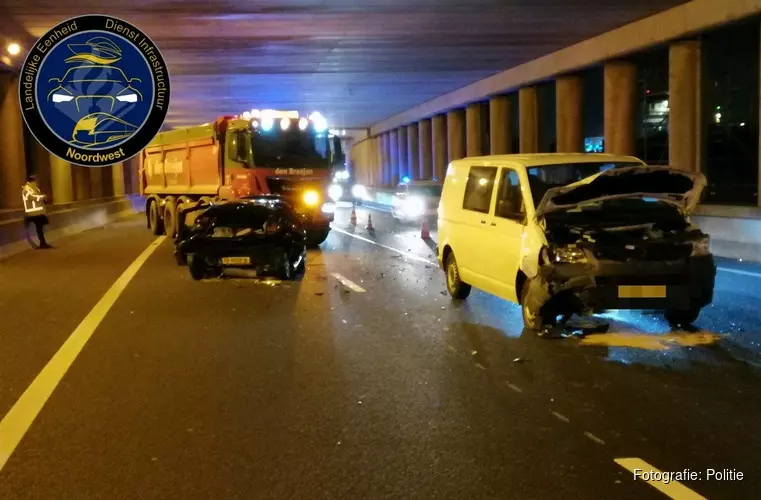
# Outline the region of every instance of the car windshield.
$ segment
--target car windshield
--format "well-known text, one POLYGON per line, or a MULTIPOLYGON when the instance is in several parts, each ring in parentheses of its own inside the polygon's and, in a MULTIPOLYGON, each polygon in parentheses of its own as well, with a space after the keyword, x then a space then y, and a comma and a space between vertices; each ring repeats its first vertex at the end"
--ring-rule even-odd
POLYGON ((544 165, 527 168, 528 178, 534 204, 538 206, 541 201, 548 190, 553 188, 566 186, 596 174, 610 169, 635 166, 641 165, 641 163, 633 162, 585 162, 581 163, 575 163, 544 165))
POLYGON ((252 136, 252 144, 254 160, 254 165, 262 167, 320 167, 329 168, 331 156, 327 133, 317 133, 311 130, 301 130, 296 126, 284 131, 276 126, 269 130, 254 129, 252 136))
POLYGON ((430 197, 441 197, 442 187, 438 185, 433 185, 429 186, 409 186, 409 194, 420 195, 430 197))

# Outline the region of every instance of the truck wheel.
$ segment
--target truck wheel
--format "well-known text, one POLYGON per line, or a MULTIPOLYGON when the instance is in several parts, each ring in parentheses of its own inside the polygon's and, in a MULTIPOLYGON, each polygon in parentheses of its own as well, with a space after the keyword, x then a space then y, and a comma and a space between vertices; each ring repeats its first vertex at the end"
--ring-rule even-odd
POLYGON ((157 201, 152 201, 149 206, 149 221, 151 230, 154 235, 159 235, 163 234, 163 227, 162 221, 159 215, 159 210, 157 201))
POLYGON ((206 266, 203 258, 195 255, 189 255, 188 258, 188 268, 192 278, 195 280, 201 280, 205 278, 207 274, 206 266))
POLYGON ((692 325, 698 318, 702 309, 694 306, 686 310, 665 310, 664 316, 671 326, 682 326, 684 327, 692 325))
POLYGON ((453 252, 447 256, 445 268, 446 272, 446 282, 447 290, 452 298, 460 300, 467 298, 471 291, 471 286, 461 280, 456 260, 453 252))
POLYGON ((177 232, 176 216, 176 212, 175 203, 170 202, 165 205, 164 212, 164 226, 167 237, 168 235, 171 239, 175 237, 177 232))
POLYGON ((307 242, 307 246, 312 247, 316 247, 323 243, 327 239, 330 229, 319 232, 308 233, 307 242))

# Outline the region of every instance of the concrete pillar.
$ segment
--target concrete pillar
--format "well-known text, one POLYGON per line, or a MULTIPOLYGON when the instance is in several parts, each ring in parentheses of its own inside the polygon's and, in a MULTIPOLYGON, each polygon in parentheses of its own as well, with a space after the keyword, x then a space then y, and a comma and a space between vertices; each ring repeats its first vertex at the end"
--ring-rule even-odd
POLYGON ((112 176, 113 196, 119 197, 120 196, 124 196, 125 192, 125 187, 123 171, 123 163, 116 163, 110 167, 112 170, 112 176))
POLYGON ((479 103, 470 103, 466 109, 466 148, 467 156, 479 156, 483 155, 482 146, 483 140, 481 104, 479 103))
POLYGON ((503 95, 492 97, 489 101, 489 115, 490 149, 489 154, 494 155, 510 153, 511 147, 510 112, 510 102, 508 96, 503 95))
POLYGON ((54 155, 50 154, 49 158, 51 171, 52 197, 52 202, 56 204, 72 203, 75 199, 73 186, 72 165, 54 155))
POLYGON ((72 165, 73 182, 75 198, 76 201, 84 201, 90 199, 90 190, 89 171, 90 167, 85 167, 77 165, 72 165))
POLYGON ((556 130, 557 152, 583 152, 583 124, 582 120, 583 94, 583 79, 578 75, 565 75, 556 78, 556 130))
POLYGON ((466 153, 465 146, 465 119, 463 110, 457 109, 448 112, 446 125, 448 138, 448 161, 450 162, 459 159, 464 158, 466 153))
POLYGON ((25 141, 28 141, 27 148, 27 165, 30 170, 37 175, 37 182, 42 192, 49 196, 49 200, 52 199, 52 185, 50 157, 50 153, 30 134, 25 134, 25 141))
POLYGON ((443 183, 445 177, 448 160, 447 120, 446 115, 440 114, 432 117, 433 167, 433 173, 434 177, 438 182, 443 183))
POLYGON ((96 199, 103 198, 105 193, 103 183, 103 172, 105 167, 89 167, 90 199, 96 199))
POLYGON ((670 45, 669 53, 669 163, 671 167, 687 171, 700 171, 699 158, 699 152, 700 144, 698 135, 699 131, 700 81, 700 43, 696 41, 685 41, 670 45))
POLYGON ((611 61, 604 64, 604 137, 605 143, 604 148, 607 153, 626 155, 634 155, 636 151, 635 141, 636 137, 635 129, 636 113, 636 67, 633 63, 626 61, 611 61))
POLYGON ((419 155, 418 127, 417 123, 407 125, 407 174, 411 179, 416 180, 420 178, 419 155))
POLYGON ((4 75, 0 74, 0 208, 23 208, 21 190, 26 178, 26 162, 23 129, 24 125, 22 120, 18 95, 18 78, 10 74, 4 75))
POLYGON ((402 126, 398 128, 397 140, 398 152, 398 156, 397 160, 399 167, 399 179, 409 175, 407 157, 407 127, 402 126))
POLYGON ((389 181, 392 186, 396 186, 399 182, 400 177, 399 162, 399 149, 398 145, 399 129, 394 129, 389 132, 390 170, 390 174, 389 181))
POLYGON ((520 153, 537 153, 539 150, 539 132, 538 101, 538 93, 536 87, 524 87, 519 90, 519 139, 520 153))
POLYGON ((419 178, 425 180, 431 180, 433 176, 432 147, 432 125, 430 119, 425 119, 418 122, 419 151, 420 171, 419 178))

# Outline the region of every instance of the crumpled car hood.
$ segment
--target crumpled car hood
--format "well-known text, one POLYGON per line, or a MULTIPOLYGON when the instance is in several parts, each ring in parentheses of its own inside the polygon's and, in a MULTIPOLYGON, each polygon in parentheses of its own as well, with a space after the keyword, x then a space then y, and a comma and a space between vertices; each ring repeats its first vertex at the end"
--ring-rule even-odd
POLYGON ((633 166, 607 170, 568 185, 548 190, 537 207, 535 216, 540 217, 550 212, 572 209, 586 203, 621 198, 654 198, 676 206, 685 215, 689 215, 695 208, 706 185, 706 178, 702 173, 688 172, 667 167, 653 166, 633 166))

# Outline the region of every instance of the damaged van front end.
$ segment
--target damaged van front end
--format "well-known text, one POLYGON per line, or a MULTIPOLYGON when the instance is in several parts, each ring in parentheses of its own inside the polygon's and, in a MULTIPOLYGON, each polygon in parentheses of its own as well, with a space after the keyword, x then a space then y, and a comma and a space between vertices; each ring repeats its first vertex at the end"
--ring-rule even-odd
POLYGON ((545 233, 546 242, 538 256, 538 266, 525 283, 521 295, 524 321, 528 329, 540 329, 574 313, 582 315, 613 309, 663 310, 667 321, 677 325, 689 325, 697 319, 701 309, 712 301, 716 269, 710 250, 709 237, 689 221, 689 215, 697 204, 705 184, 705 176, 662 167, 637 166, 609 170, 570 185, 549 190, 536 208, 536 221, 545 233))

